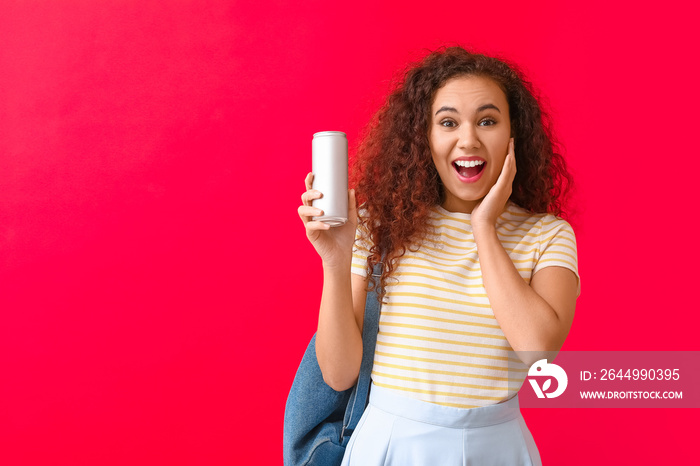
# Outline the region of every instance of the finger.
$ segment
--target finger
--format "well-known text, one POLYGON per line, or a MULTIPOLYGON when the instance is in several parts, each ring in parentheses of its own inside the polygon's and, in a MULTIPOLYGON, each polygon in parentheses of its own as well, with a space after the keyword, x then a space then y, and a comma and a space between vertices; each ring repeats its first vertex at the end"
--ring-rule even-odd
POLYGON ((327 230, 331 228, 328 224, 318 221, 311 221, 305 224, 307 231, 327 230))
POLYGON ((513 172, 513 176, 514 176, 517 168, 517 164, 514 151, 514 144, 512 141, 511 144, 512 148, 507 157, 507 162, 509 162, 509 170, 513 172))
POLYGON ((506 158, 504 165, 504 168, 498 181, 505 185, 512 185, 515 175, 516 171, 515 158, 513 154, 509 153, 506 158))
POLYGON ((316 190, 311 190, 304 192, 301 196, 302 203, 305 205, 311 205, 311 201, 323 197, 322 193, 316 190))
POLYGON ((504 189, 508 189, 509 185, 512 190, 512 183, 514 179, 515 175, 515 159, 513 154, 509 152, 505 158, 503 167, 494 187, 494 189, 500 190, 504 189))
POLYGON ((306 177, 305 180, 305 186, 307 190, 307 191, 312 189, 314 174, 311 172, 309 172, 306 177))
POLYGON ((348 220, 350 223, 357 224, 357 210, 356 203, 357 205, 355 190, 351 188, 348 192, 348 220))
POLYGON ((298 212, 302 220, 308 221, 314 216, 323 216, 323 210, 310 206, 303 205, 298 208, 298 212))
POLYGON ((507 170, 508 171, 504 170, 505 179, 503 181, 503 189, 507 194, 507 198, 512 194, 513 186, 514 178, 515 180, 516 168, 515 159, 513 154, 509 154, 507 162, 507 170))
POLYGON ((349 189, 349 197, 348 202, 349 208, 352 212, 352 210, 356 210, 356 193, 355 189, 351 189, 350 191, 349 189))

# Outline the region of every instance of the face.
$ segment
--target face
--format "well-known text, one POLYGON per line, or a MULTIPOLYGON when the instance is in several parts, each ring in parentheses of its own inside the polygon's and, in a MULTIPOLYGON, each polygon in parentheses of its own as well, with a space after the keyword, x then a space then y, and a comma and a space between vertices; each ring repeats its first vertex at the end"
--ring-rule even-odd
POLYGON ((429 142, 433 160, 443 184, 445 192, 445 200, 442 205, 447 211, 470 213, 479 201, 485 197, 500 175, 507 153, 511 132, 509 108, 505 94, 492 79, 476 76, 467 76, 450 79, 436 92, 431 109, 431 120, 429 132, 429 142))

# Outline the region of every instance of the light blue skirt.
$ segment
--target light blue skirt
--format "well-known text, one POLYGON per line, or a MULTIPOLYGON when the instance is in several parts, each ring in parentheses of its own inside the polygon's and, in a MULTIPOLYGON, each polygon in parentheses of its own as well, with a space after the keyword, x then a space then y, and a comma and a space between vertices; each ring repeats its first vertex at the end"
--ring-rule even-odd
POLYGON ((383 465, 418 466, 496 466, 536 466, 541 464, 538 450, 521 414, 517 396, 505 402, 490 406, 468 409, 448 407, 422 401, 404 396, 400 392, 372 385, 369 404, 350 439, 341 466, 379 466, 383 465))

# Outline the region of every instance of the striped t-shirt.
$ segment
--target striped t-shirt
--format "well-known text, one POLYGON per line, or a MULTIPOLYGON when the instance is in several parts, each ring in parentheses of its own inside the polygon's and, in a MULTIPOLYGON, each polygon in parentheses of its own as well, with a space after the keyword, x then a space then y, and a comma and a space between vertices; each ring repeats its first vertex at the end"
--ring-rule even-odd
MULTIPOLYGON (((527 367, 517 359, 494 316, 483 285, 479 260, 470 222, 470 214, 449 212, 440 206, 434 206, 429 217, 437 235, 425 240, 417 253, 407 250, 387 284, 385 302, 382 306, 372 376, 373 382, 379 386, 400 391, 403 395, 442 405, 465 408, 484 406, 504 401, 515 395, 526 377, 527 367)), ((567 222, 550 214, 532 214, 510 202, 496 223, 498 237, 525 282, 529 284, 533 274, 544 267, 559 266, 572 270, 578 277, 576 243, 572 228, 567 222)), ((369 250, 367 236, 358 227, 353 255, 352 272, 365 277, 369 250)))

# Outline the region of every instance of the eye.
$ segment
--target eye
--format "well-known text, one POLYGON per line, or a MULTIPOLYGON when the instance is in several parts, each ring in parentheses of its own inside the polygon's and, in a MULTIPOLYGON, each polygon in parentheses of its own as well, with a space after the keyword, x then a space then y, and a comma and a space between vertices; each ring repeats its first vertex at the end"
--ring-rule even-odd
POLYGON ((457 125, 455 121, 450 119, 446 119, 439 122, 440 127, 441 126, 449 128, 456 127, 457 125))
POLYGON ((480 126, 491 126, 496 124, 496 120, 495 120, 491 118, 486 118, 482 120, 479 123, 480 126))

